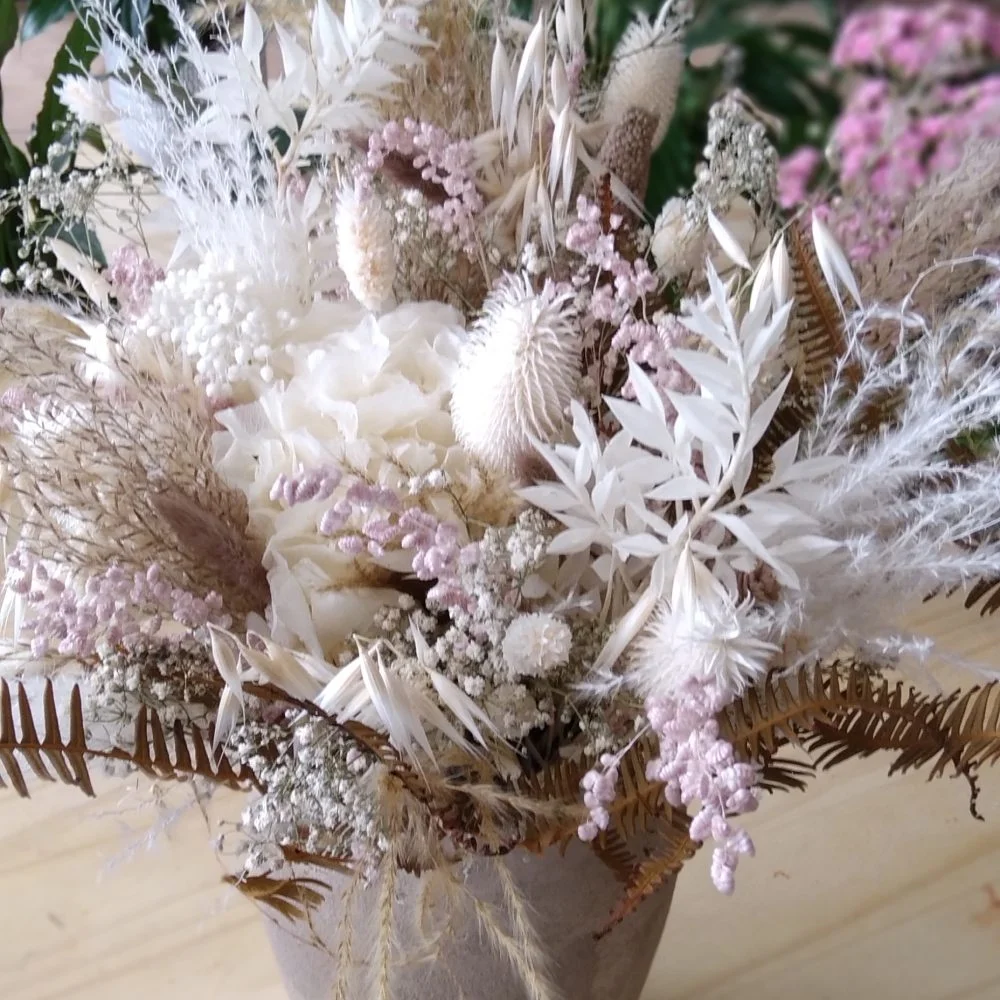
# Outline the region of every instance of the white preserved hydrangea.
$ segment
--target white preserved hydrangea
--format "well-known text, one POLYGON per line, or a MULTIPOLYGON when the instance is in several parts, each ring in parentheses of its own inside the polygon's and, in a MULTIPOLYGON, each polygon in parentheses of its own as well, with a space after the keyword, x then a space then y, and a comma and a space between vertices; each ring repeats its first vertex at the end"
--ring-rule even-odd
POLYGON ((503 641, 502 650, 505 662, 514 677, 543 676, 568 662, 572 643, 572 631, 565 622, 550 613, 531 613, 521 615, 514 619, 508 627, 503 641))
POLYGON ((452 394, 452 414, 459 439, 469 452, 491 469, 515 475, 534 451, 533 440, 552 441, 560 432, 578 384, 580 343, 571 294, 554 292, 549 285, 541 292, 535 292, 527 275, 506 277, 487 299, 472 340, 463 353, 452 394))
POLYGON ((444 469, 465 485, 478 481, 457 441, 448 412, 448 394, 455 372, 463 332, 458 312, 440 303, 408 303, 381 316, 359 314, 357 307, 329 305, 332 328, 325 339, 293 355, 291 377, 266 388, 254 402, 228 408, 216 417, 225 430, 215 437, 215 463, 221 474, 248 497, 251 523, 268 541, 267 556, 274 607, 286 626, 311 650, 331 650, 355 629, 363 631, 375 610, 393 594, 381 589, 359 590, 354 557, 339 550, 317 527, 317 505, 308 503, 285 506, 271 495, 279 475, 294 476, 302 469, 340 468, 365 476, 369 481, 406 493, 409 478, 444 469), (310 615, 296 614, 295 607, 308 609, 310 615))

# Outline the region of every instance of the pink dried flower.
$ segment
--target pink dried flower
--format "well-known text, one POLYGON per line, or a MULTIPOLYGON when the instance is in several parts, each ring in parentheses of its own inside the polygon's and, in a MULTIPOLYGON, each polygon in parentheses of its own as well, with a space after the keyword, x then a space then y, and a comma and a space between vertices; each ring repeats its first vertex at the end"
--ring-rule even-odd
POLYGON ((428 218, 439 231, 453 239, 455 246, 471 251, 475 247, 476 223, 485 205, 475 182, 476 162, 473 145, 466 140, 453 140, 443 129, 428 123, 406 119, 402 122, 389 122, 369 137, 367 164, 374 171, 384 169, 402 184, 415 188, 428 196, 428 218), (416 175, 412 177, 390 170, 392 164, 400 160, 416 175))
POLYGON ((757 773, 755 766, 737 760, 732 745, 720 737, 716 716, 731 699, 728 693, 709 683, 691 680, 673 697, 650 697, 646 704, 647 718, 660 740, 659 755, 647 765, 648 778, 664 783, 667 801, 678 808, 698 801, 700 807, 691 820, 690 835, 696 841, 715 840, 711 872, 713 882, 720 893, 731 894, 735 889, 734 873, 740 856, 754 854, 753 843, 746 831, 731 825, 728 818, 752 811, 757 807, 756 787, 757 773))
POLYGON ((148 307, 152 290, 154 284, 164 279, 165 272, 146 256, 142 255, 132 246, 124 246, 114 252, 104 276, 111 285, 122 312, 127 316, 135 316, 140 314, 148 307))

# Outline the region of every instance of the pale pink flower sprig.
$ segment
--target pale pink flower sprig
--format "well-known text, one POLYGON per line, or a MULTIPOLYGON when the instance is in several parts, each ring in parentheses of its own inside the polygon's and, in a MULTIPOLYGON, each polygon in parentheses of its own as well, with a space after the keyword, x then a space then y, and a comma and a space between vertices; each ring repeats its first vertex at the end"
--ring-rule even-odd
POLYGON ((342 472, 336 467, 329 466, 317 469, 303 470, 290 476, 284 473, 279 474, 272 486, 269 498, 274 502, 280 502, 289 507, 315 500, 322 501, 330 498, 343 479, 342 472))
POLYGON ((425 181, 443 190, 445 197, 438 203, 427 204, 428 218, 443 233, 453 238, 456 246, 470 250, 475 246, 478 219, 485 205, 475 181, 475 154, 471 143, 466 140, 454 140, 443 128, 407 118, 401 122, 391 121, 370 136, 367 163, 371 170, 380 170, 390 154, 399 154, 409 160, 425 181))
POLYGON ((116 250, 112 255, 104 276, 111 286, 121 311, 127 316, 138 316, 149 306, 153 285, 165 278, 165 272, 148 257, 142 254, 133 246, 125 246, 116 250))
POLYGON ((938 77, 975 70, 1000 55, 1000 15, 979 4, 949 0, 941 3, 914 5, 884 4, 855 13, 845 21, 832 54, 832 62, 839 67, 880 72, 903 78, 910 78, 932 74, 938 77))
POLYGON ((619 758, 614 755, 606 753, 600 757, 600 767, 589 770, 580 782, 584 792, 584 805, 589 809, 589 817, 578 829, 578 836, 582 841, 590 842, 596 839, 602 831, 606 831, 610 823, 610 814, 608 808, 616 799, 619 776, 619 758))
POLYGON ((605 233, 602 228, 601 209, 582 195, 577 201, 577 220, 568 228, 565 240, 566 248, 584 259, 571 279, 571 286, 575 291, 579 321, 583 334, 583 352, 587 362, 584 392, 596 400, 609 385, 601 385, 601 371, 611 378, 622 355, 633 343, 628 334, 609 345, 602 355, 600 349, 607 326, 617 330, 633 321, 636 313, 645 314, 645 298, 657 290, 659 282, 643 256, 631 261, 618 252, 615 245, 615 233, 622 225, 623 217, 612 214, 610 221, 611 232, 605 233))
POLYGON ((95 654, 100 644, 117 645, 131 637, 159 635, 165 621, 172 620, 194 629, 213 623, 227 628, 232 620, 224 612, 221 596, 213 592, 202 598, 165 580, 159 565, 154 563, 145 571, 129 572, 115 564, 102 573, 91 575, 78 590, 50 574, 44 565, 23 551, 15 550, 8 558, 8 584, 13 592, 23 596, 29 609, 24 628, 31 641, 32 656, 42 657, 54 646, 61 655, 83 657, 95 654))
POLYGON ((755 766, 737 760, 732 745, 720 737, 716 716, 731 700, 731 694, 710 683, 691 679, 675 696, 648 698, 646 705, 647 719, 660 741, 658 757, 647 763, 647 777, 664 784, 667 802, 676 807, 687 807, 696 802, 701 806, 691 819, 689 834, 693 840, 701 842, 711 838, 715 843, 710 876, 717 890, 728 895, 735 889, 734 873, 740 856, 754 854, 754 845, 746 831, 731 824, 729 818, 756 810, 758 803, 756 790, 757 772, 755 766))
MULTIPOLYGON (((673 696, 647 698, 646 713, 650 726, 659 738, 659 755, 647 763, 647 778, 663 784, 667 802, 678 809, 696 803, 700 806, 690 821, 689 834, 697 843, 711 839, 715 842, 710 875, 717 890, 729 896, 735 890, 735 872, 740 856, 754 855, 754 845, 747 831, 730 823, 730 818, 757 809, 757 768, 737 760, 732 745, 720 737, 716 716, 731 700, 731 695, 714 684, 692 679, 673 696)), ((610 825, 610 807, 617 796, 620 756, 602 754, 599 766, 587 772, 581 783, 589 816, 577 829, 580 840, 594 841, 610 825)))
MULTIPOLYGON (((459 607, 470 611, 476 599, 461 586, 461 570, 475 563, 479 547, 474 543, 463 544, 458 525, 441 519, 416 505, 407 505, 399 493, 390 487, 356 480, 349 484, 343 494, 319 515, 318 530, 323 536, 336 537, 337 549, 350 556, 368 555, 377 559, 384 557, 393 546, 409 554, 409 568, 421 581, 435 581, 427 596, 428 602, 443 608, 459 607)), ((279 474, 271 489, 270 498, 289 507, 308 502, 329 500, 344 480, 340 469, 324 467, 300 472, 293 475, 279 474)))
MULTIPOLYGON (((682 347, 689 335, 676 316, 671 315, 663 318, 654 323, 629 317, 621 324, 611 343, 612 349, 625 356, 645 371, 661 396, 667 416, 674 417, 675 410, 669 396, 671 392, 690 394, 697 388, 695 381, 676 361, 673 354, 673 348, 682 347)), ((622 389, 621 395, 629 400, 637 397, 630 377, 622 389)))

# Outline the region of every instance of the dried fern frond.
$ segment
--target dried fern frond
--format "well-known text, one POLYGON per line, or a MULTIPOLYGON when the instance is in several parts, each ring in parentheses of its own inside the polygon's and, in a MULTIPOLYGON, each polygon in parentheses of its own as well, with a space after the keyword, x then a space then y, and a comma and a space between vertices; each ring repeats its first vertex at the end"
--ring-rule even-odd
POLYGON ((69 700, 69 735, 65 739, 59 726, 60 711, 51 681, 46 682, 42 699, 44 735, 40 737, 27 690, 20 681, 16 685, 18 724, 15 728, 11 685, 5 680, 0 680, 0 760, 11 784, 22 797, 29 797, 29 790, 17 758, 24 759, 39 778, 77 786, 89 797, 95 794, 88 768, 88 758, 123 762, 155 778, 173 780, 185 780, 197 777, 235 789, 246 789, 256 783, 253 773, 243 766, 235 767, 223 756, 213 754, 209 737, 196 726, 176 720, 168 735, 157 713, 141 706, 134 722, 134 743, 132 748, 95 746, 88 743, 80 685, 73 685, 69 700))
POLYGON ((817 258, 814 246, 806 238, 798 225, 794 224, 787 229, 787 239, 792 278, 792 294, 795 304, 789 327, 789 337, 793 368, 802 386, 819 390, 834 372, 839 361, 846 357, 848 349, 844 316, 825 279, 817 258))
POLYGON ((1000 607, 1000 578, 977 581, 969 589, 964 602, 966 609, 972 610, 977 608, 981 616, 993 615, 1000 607))
MULTIPOLYGON (((795 304, 788 326, 783 352, 784 359, 791 369, 790 380, 778 409, 763 436, 754 449, 754 465, 751 486, 765 481, 771 473, 771 460, 776 450, 796 433, 804 430, 815 420, 820 395, 829 381, 844 363, 849 351, 844 315, 825 279, 812 242, 806 239, 798 222, 793 222, 786 231, 792 280, 792 297, 795 304)), ((857 375, 850 370, 844 373, 849 385, 857 375)))
POLYGON ((622 885, 629 887, 641 860, 635 856, 616 830, 612 829, 603 832, 592 844, 593 851, 622 885))
POLYGON ((309 911, 321 905, 330 887, 315 879, 274 877, 269 874, 253 875, 229 875, 222 877, 224 883, 235 888, 252 901, 275 911, 289 920, 306 920, 309 911))
MULTIPOLYGON (((46 683, 43 699, 44 736, 39 737, 27 691, 21 683, 17 684, 18 717, 19 727, 15 728, 11 690, 7 680, 0 680, 0 761, 11 784, 22 798, 29 797, 28 787, 18 761, 18 755, 24 759, 38 778, 47 781, 59 780, 66 784, 78 786, 86 795, 93 797, 95 793, 87 767, 87 750, 81 693, 78 686, 73 686, 69 709, 69 737, 65 740, 60 730, 59 712, 51 682, 46 683)), ((0 787, 7 787, 1 778, 0 787)))
POLYGON ((687 823, 671 822, 663 828, 660 849, 638 865, 627 884, 625 895, 613 911, 607 923, 594 937, 600 938, 609 933, 639 906, 646 899, 662 887, 672 877, 678 873, 685 863, 693 857, 700 845, 691 839, 688 833, 687 823))
POLYGON ((981 765, 1000 760, 1000 685, 995 683, 963 693, 932 697, 877 676, 869 666, 851 660, 802 668, 790 677, 772 675, 761 685, 749 691, 719 716, 720 734, 731 742, 744 759, 761 761, 766 767, 774 765, 774 752, 790 742, 816 755, 818 765, 827 768, 855 757, 866 757, 880 751, 894 754, 889 773, 901 773, 930 764, 932 778, 941 775, 950 767, 967 779, 971 789, 970 808, 974 815, 978 788, 975 772, 981 765))

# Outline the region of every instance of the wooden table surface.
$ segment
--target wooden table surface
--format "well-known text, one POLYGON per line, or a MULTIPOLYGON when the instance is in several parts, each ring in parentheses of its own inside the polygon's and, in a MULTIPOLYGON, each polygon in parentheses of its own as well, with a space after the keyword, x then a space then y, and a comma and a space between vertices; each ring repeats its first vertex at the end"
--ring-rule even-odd
MULTIPOLYGON (((1000 769, 983 775, 982 824, 969 817, 964 783, 945 779, 928 784, 920 774, 887 780, 883 759, 852 763, 817 779, 807 793, 769 798, 748 824, 757 844, 757 857, 741 863, 736 896, 721 898, 710 886, 707 853, 693 861, 680 880, 666 934, 644 1000, 998 1000, 1000 996, 1000 769)), ((154 814, 137 808, 147 797, 137 786, 105 781, 96 803, 63 786, 40 786, 31 803, 0 792, 0 997, 11 1000, 172 1000, 279 1000, 283 996, 255 908, 219 882, 223 869, 210 846, 221 818, 238 814, 239 801, 228 794, 214 799, 208 816, 191 809, 147 847, 145 832, 154 814)), ((23 142, 60 30, 12 54, 3 70, 5 117, 13 137, 23 142)), ((921 608, 919 616, 952 651, 1000 668, 1000 620, 982 622, 952 603, 921 608)))
MULTIPOLYGON (((996 1000, 1000 995, 1000 769, 985 773, 980 804, 985 823, 970 818, 965 783, 945 778, 929 784, 920 774, 887 780, 885 761, 878 758, 848 765, 818 778, 807 792, 770 797, 748 823, 757 845, 758 855, 741 863, 735 897, 722 898, 710 886, 707 852, 692 860, 679 882, 667 930, 644 1000, 752 1000, 763 999, 996 1000)), ((219 882, 223 870, 210 845, 222 818, 238 814, 238 797, 226 795, 213 800, 207 817, 194 807, 147 846, 145 832, 158 813, 138 808, 149 799, 142 783, 105 782, 96 803, 62 786, 40 786, 35 799, 24 803, 7 790, 0 798, 0 996, 20 1000, 164 1000, 186 994, 194 999, 278 1000, 283 997, 255 908, 219 882)), ((937 635, 954 651, 1000 665, 1000 621, 983 623, 953 603, 921 611, 937 635)))

